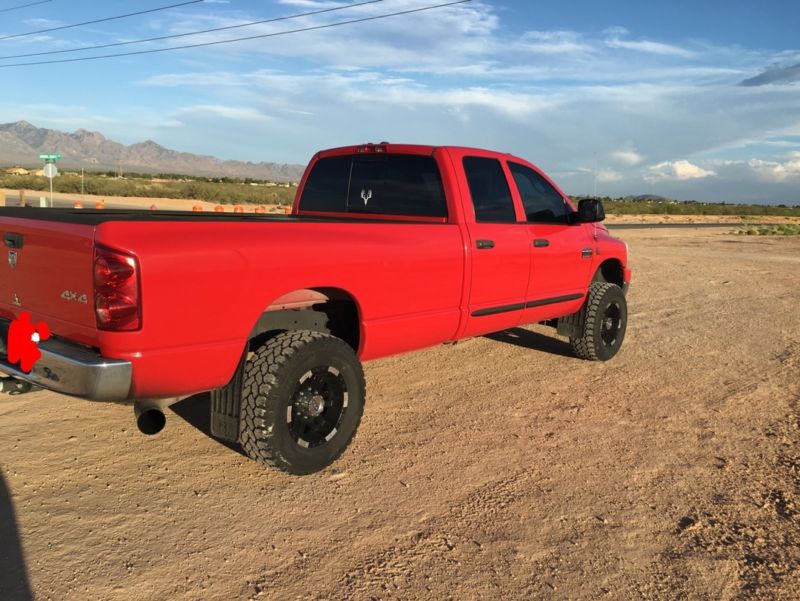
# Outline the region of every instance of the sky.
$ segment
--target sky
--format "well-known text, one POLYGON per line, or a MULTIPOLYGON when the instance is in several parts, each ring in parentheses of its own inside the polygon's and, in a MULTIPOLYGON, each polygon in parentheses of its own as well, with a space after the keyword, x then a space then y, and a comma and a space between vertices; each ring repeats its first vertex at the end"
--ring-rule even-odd
POLYGON ((653 194, 687 200, 800 205, 800 4, 797 0, 748 2, 696 1, 543 2, 477 0, 352 24, 321 26, 434 6, 449 0, 382 0, 342 9, 356 3, 325 0, 143 0, 135 3, 118 0, 0 0, 0 123, 26 120, 37 126, 72 131, 82 127, 128 145, 148 139, 175 150, 240 160, 304 163, 319 149, 373 141, 474 146, 510 152, 541 166, 568 194, 610 196, 653 194), (18 65, 217 42, 251 36, 260 38, 193 48, 84 61, 18 65), (315 14, 225 30, 134 44, 130 42, 311 13, 315 14), (178 4, 166 10, 51 31, 44 30, 178 4), (127 43, 95 50, 88 46, 127 43))

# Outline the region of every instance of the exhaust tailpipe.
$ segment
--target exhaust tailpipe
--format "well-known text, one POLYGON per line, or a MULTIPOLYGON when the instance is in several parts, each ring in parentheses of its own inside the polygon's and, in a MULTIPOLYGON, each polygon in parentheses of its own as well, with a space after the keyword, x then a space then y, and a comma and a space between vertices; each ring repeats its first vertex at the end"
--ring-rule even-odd
POLYGON ((134 405, 134 413, 137 426, 140 431, 146 435, 154 435, 160 432, 164 427, 166 423, 166 417, 161 407, 151 402, 136 402, 134 405))

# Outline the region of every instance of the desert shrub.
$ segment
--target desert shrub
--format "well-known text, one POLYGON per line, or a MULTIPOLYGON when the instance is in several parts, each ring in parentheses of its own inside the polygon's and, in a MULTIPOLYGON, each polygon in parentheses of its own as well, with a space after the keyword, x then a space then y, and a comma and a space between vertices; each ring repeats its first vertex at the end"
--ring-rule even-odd
MULTIPOLYGON (((123 178, 114 177, 104 173, 86 173, 83 179, 83 189, 86 194, 100 196, 133 196, 149 198, 185 198, 223 204, 273 204, 288 205, 293 202, 297 187, 268 186, 261 182, 245 182, 222 178, 212 181, 207 178, 191 178, 184 176, 159 176, 159 182, 146 175, 134 176, 130 175, 123 178)), ((11 175, 0 173, 0 188, 19 190, 43 191, 49 189, 49 180, 44 177, 11 175)), ((63 173, 53 180, 53 191, 70 194, 81 194, 81 178, 79 174, 71 173, 63 173)))
POLYGON ((740 229, 737 233, 741 235, 747 235, 768 236, 772 235, 785 236, 800 235, 800 224, 781 224, 779 225, 750 226, 740 229))

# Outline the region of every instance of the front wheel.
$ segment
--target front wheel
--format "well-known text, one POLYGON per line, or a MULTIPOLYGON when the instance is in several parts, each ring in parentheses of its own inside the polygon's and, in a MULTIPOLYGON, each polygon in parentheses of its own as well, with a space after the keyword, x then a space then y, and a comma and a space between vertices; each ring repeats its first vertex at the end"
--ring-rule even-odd
POLYGON ((579 358, 595 361, 605 361, 615 356, 621 347, 625 335, 627 323, 627 308, 625 296, 621 288, 614 284, 603 282, 593 282, 590 286, 586 301, 581 311, 581 319, 579 334, 570 338, 570 343, 573 353, 579 358))
POLYGON ((364 408, 365 385, 362 367, 353 350, 343 341, 330 335, 312 331, 289 331, 278 335, 263 344, 245 366, 242 388, 239 438, 245 451, 252 459, 294 474, 309 474, 327 467, 344 451, 356 432, 364 408))

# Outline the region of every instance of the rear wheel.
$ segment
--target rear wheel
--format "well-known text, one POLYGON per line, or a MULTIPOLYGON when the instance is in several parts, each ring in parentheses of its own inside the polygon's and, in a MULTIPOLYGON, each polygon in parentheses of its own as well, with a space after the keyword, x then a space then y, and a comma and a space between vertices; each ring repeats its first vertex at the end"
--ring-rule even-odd
POLYGON ((583 359, 597 361, 604 361, 610 359, 618 353, 625 335, 627 323, 627 308, 625 296, 621 288, 614 284, 603 282, 593 282, 590 286, 588 295, 581 313, 582 317, 579 334, 570 338, 571 347, 574 354, 583 359))
POLYGON ((343 341, 330 335, 312 331, 290 331, 278 335, 264 343, 245 365, 242 389, 239 438, 245 451, 252 459, 295 474, 307 474, 326 468, 343 452, 356 432, 363 411, 365 392, 363 369, 353 350, 343 341))

